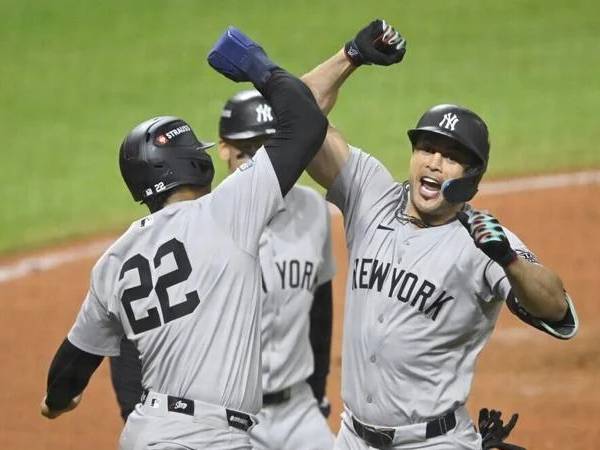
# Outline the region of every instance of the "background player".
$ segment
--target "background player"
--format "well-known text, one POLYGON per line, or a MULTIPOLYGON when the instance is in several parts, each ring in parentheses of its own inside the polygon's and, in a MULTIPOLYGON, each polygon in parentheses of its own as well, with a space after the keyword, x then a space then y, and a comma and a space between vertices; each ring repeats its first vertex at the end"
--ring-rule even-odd
POLYGON ((260 274, 256 256, 264 226, 282 206, 282 196, 289 191, 324 139, 327 123, 306 86, 270 61, 259 46, 235 29, 228 29, 213 48, 208 61, 216 70, 236 81, 250 80, 264 94, 283 123, 263 150, 210 193, 213 167, 205 145, 198 141, 188 124, 174 117, 154 118, 139 125, 125 138, 120 151, 121 173, 135 200, 143 201, 153 214, 132 224, 129 230, 102 256, 93 269, 90 290, 71 331, 56 354, 49 371, 47 396, 42 400, 41 413, 51 419, 77 406, 84 387, 104 356, 117 355, 123 334, 134 341, 141 355, 145 393, 142 405, 130 415, 120 440, 123 449, 164 448, 249 448, 248 431, 261 404, 259 314, 260 274))
MULTIPOLYGON (((335 448, 480 449, 481 443, 464 406, 470 389, 476 358, 490 336, 504 299, 514 313, 530 324, 558 338, 567 339, 574 335, 578 326, 574 308, 557 274, 542 265, 521 241, 488 213, 472 210, 466 203, 474 196, 487 165, 489 153, 488 129, 482 118, 466 108, 447 104, 431 108, 419 120, 416 128, 408 131, 412 147, 408 182, 398 183, 378 160, 356 148, 350 147, 338 131, 330 127, 323 147, 309 167, 309 174, 328 190, 327 198, 343 210, 350 265, 347 284, 342 362, 342 395, 346 407, 335 448)), ((405 51, 405 41, 384 22, 377 19, 359 33, 340 52, 303 77, 325 112, 331 110, 342 82, 361 64, 389 65, 401 61, 405 51)))
MULTIPOLYGON (((333 436, 324 417, 329 409, 324 395, 330 355, 332 316, 332 298, 331 279, 335 273, 331 245, 328 207, 321 195, 309 188, 296 185, 287 193, 282 207, 269 223, 261 237, 259 251, 262 279, 262 317, 261 324, 263 407, 258 415, 259 424, 250 431, 253 448, 287 449, 329 449, 333 447, 333 436), (323 414, 318 409, 321 403, 323 414)), ((222 111, 219 123, 219 156, 226 162, 231 173, 247 162, 275 131, 276 123, 271 107, 257 90, 240 91, 227 101, 222 111)), ((133 410, 143 391, 139 355, 132 342, 123 339, 120 356, 111 358, 111 375, 123 418, 133 410)))

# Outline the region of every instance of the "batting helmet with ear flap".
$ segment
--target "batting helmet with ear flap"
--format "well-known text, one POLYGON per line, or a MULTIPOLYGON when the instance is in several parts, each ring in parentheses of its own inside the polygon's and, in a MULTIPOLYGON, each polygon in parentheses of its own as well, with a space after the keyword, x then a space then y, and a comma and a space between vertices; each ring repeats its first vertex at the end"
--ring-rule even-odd
POLYGON ((180 118, 169 116, 160 116, 145 121, 135 127, 125 138, 120 147, 119 163, 122 176, 135 201, 150 203, 157 196, 182 185, 207 186, 211 184, 214 174, 214 169, 211 158, 205 150, 215 144, 205 143, 198 140, 190 126, 180 118))
POLYGON ((236 140, 250 139, 255 137, 271 135, 275 133, 276 120, 273 114, 271 107, 258 91, 254 90, 246 90, 238 93, 228 100, 222 111, 219 123, 219 134, 221 138, 236 140))
POLYGON ((448 202, 457 203, 468 201, 473 198, 477 191, 478 184, 487 168, 490 148, 488 129, 483 119, 467 108, 451 104, 440 104, 427 110, 419 120, 416 127, 408 131, 408 136, 414 148, 420 136, 424 133, 432 133, 445 136, 456 142, 458 146, 468 152, 474 159, 476 163, 467 169, 463 177, 444 181, 441 191, 448 202))

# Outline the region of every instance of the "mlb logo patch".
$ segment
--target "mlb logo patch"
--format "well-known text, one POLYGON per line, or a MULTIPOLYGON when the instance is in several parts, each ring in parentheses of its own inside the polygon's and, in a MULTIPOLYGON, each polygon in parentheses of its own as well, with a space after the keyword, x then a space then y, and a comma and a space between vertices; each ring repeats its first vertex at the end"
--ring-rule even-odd
POLYGON ((254 161, 251 159, 250 159, 239 167, 240 172, 241 171, 244 171, 254 166, 254 161))
POLYGON ((148 216, 140 220, 140 225, 142 228, 145 227, 150 226, 153 222, 153 218, 152 216, 148 216))

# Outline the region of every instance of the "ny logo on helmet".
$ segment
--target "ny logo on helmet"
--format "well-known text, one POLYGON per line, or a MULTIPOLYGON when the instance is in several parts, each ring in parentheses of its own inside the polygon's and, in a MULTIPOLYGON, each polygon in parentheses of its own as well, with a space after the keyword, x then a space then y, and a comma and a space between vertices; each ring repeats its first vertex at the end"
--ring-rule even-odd
POLYGON ((272 111, 270 106, 266 104, 261 104, 256 107, 257 118, 257 122, 268 122, 273 121, 272 111))
POLYGON ((439 124, 440 127, 443 127, 454 132, 456 124, 458 123, 459 119, 456 115, 457 114, 452 113, 448 113, 444 114, 443 118, 439 124))

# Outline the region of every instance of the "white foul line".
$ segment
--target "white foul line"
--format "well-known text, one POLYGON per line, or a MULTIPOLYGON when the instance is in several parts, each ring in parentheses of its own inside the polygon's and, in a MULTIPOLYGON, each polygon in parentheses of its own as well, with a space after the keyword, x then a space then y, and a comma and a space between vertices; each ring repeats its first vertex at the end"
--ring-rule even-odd
POLYGON ((105 239, 86 244, 75 246, 64 250, 52 252, 24 258, 10 265, 0 266, 0 283, 9 281, 27 276, 33 273, 47 271, 55 268, 67 263, 78 261, 85 258, 98 256, 107 249, 113 241, 105 239))
POLYGON ((536 176, 497 181, 484 182, 480 184, 479 193, 483 195, 495 195, 525 191, 539 190, 591 184, 600 184, 600 171, 584 171, 572 173, 551 175, 536 176))
MULTIPOLYGON (((65 264, 86 258, 98 256, 108 248, 112 240, 103 239, 64 250, 41 254, 37 256, 27 257, 5 266, 0 266, 0 284, 6 282, 27 276, 32 273, 50 270, 65 264)), ((600 171, 584 171, 565 174, 536 176, 512 179, 501 181, 484 182, 480 186, 480 195, 498 195, 508 193, 581 185, 600 184, 600 171)), ((330 210, 333 215, 340 214, 339 210, 331 204, 330 210)))

